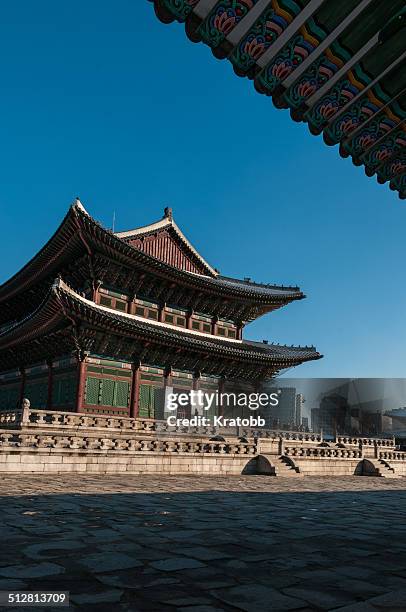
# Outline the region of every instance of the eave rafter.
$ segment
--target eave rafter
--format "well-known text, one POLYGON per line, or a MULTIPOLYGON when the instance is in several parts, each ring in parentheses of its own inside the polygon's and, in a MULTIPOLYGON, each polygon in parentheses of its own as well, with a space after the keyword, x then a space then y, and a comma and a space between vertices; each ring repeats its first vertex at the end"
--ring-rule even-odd
MULTIPOLYGON (((293 120, 307 122, 312 134, 322 133, 327 144, 340 144, 340 153, 353 155, 347 143, 353 132, 358 134, 384 109, 395 126, 406 118, 406 105, 399 102, 405 87, 406 33, 406 8, 403 1, 379 2, 375 0, 350 0, 340 3, 335 0, 282 0, 275 2, 267 0, 148 0, 154 3, 156 14, 165 23, 176 21, 185 23, 186 33, 193 42, 205 42, 218 59, 228 58, 237 75, 253 79, 256 90, 271 97, 278 108, 290 108, 293 120)), ((401 198, 405 198, 404 181, 394 176, 390 183, 391 189, 398 190, 401 198)), ((364 162, 354 155, 354 163, 364 162)))

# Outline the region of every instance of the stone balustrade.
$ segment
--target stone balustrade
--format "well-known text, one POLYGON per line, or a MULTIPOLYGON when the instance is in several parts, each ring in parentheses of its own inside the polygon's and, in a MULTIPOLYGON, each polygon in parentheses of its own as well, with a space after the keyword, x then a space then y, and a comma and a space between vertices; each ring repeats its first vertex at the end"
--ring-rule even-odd
POLYGON ((282 439, 296 441, 304 443, 319 443, 323 441, 322 435, 316 433, 275 430, 271 430, 263 428, 259 429, 240 427, 181 427, 169 426, 166 421, 155 421, 154 431, 159 432, 182 433, 204 435, 238 436, 248 438, 263 438, 279 440, 282 439))
POLYGON ((320 443, 323 441, 323 437, 321 433, 301 432, 289 431, 267 430, 263 430, 261 438, 263 435, 267 438, 277 439, 281 439, 289 441, 298 441, 304 443, 320 443))
POLYGON ((10 428, 19 427, 21 423, 22 411, 20 410, 15 410, 11 411, 0 411, 0 429, 6 428, 10 428))
POLYGON ((280 440, 297 441, 303 443, 319 443, 323 441, 322 433, 303 432, 297 431, 273 430, 264 428, 258 429, 240 427, 239 430, 239 435, 247 437, 276 440, 280 440))
POLYGON ((48 435, 43 433, 37 434, 10 432, 0 433, 0 450, 4 451, 13 448, 38 449, 64 449, 110 451, 127 451, 153 453, 173 453, 231 455, 256 455, 256 445, 251 443, 244 443, 237 441, 233 443, 213 442, 205 440, 171 438, 165 439, 143 438, 135 437, 129 438, 121 437, 117 438, 113 435, 109 437, 86 435, 48 435))
POLYGON ((379 454, 379 459, 393 461, 393 460, 400 461, 406 461, 406 453, 398 451, 394 450, 396 451, 380 451, 379 454))
POLYGON ((153 419, 135 419, 128 417, 117 417, 109 415, 95 415, 65 411, 42 410, 38 409, 30 409, 27 413, 27 421, 23 424, 21 419, 22 413, 20 410, 0 412, 0 429, 11 427, 17 427, 42 428, 75 429, 107 429, 113 431, 117 430, 130 431, 138 431, 146 433, 152 433, 158 430, 158 423, 167 424, 163 421, 156 421, 153 419))
POLYGON ((341 436, 336 436, 336 443, 343 444, 347 446, 351 445, 354 446, 362 446, 366 447, 370 446, 374 447, 384 447, 395 448, 395 437, 385 438, 357 437, 347 436, 343 436, 339 435, 341 436))
MULTIPOLYGON (((233 437, 237 436, 249 438, 261 438, 296 441, 302 443, 319 443, 323 440, 322 435, 318 433, 272 430, 263 428, 259 429, 240 427, 230 427, 224 428, 209 426, 201 427, 169 426, 166 420, 160 420, 144 418, 117 417, 109 415, 101 415, 59 411, 34 409, 30 409, 27 413, 28 420, 24 423, 25 427, 76 429, 101 429, 142 432, 148 434, 173 434, 207 436, 220 435, 233 437)), ((21 426, 21 411, 17 410, 0 413, 0 428, 17 427, 21 426)))
POLYGON ((310 446, 305 447, 299 446, 284 446, 284 455, 288 457, 307 458, 318 458, 351 459, 362 459, 363 454, 361 449, 342 448, 310 446))
POLYGON ((79 413, 58 411, 36 410, 29 409, 29 420, 26 425, 30 427, 35 427, 42 428, 53 427, 75 429, 98 429, 121 430, 136 430, 138 425, 135 419, 124 417, 117 417, 109 415, 90 415, 79 413))

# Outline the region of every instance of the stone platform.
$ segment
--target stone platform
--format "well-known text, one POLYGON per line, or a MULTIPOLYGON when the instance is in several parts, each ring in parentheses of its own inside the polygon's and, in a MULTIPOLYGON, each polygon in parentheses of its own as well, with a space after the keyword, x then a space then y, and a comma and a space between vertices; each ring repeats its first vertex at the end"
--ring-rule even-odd
POLYGON ((293 477, 319 475, 338 476, 363 475, 397 478, 406 476, 406 454, 397 449, 393 438, 362 438, 338 437, 333 441, 325 442, 321 434, 313 433, 242 429, 238 431, 228 429, 223 432, 202 428, 171 428, 163 421, 41 410, 0 412, 0 473, 96 473, 159 474, 178 475, 182 474, 235 476, 243 474, 262 474, 272 476, 293 477))
POLYGON ((343 612, 404 611, 406 598, 406 481, 351 477, 286 479, 262 476, 232 477, 97 475, 55 475, 46 479, 40 475, 0 475, 1 516, 0 589, 61 589, 70 591, 73 609, 100 612, 122 611, 199 612, 261 612, 333 610, 343 612))

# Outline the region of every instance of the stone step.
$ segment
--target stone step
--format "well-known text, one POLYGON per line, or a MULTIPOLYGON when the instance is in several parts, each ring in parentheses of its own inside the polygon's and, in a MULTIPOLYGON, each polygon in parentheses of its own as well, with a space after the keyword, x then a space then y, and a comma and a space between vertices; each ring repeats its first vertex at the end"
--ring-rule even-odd
POLYGON ((400 478, 400 475, 396 474, 394 468, 390 466, 387 462, 377 459, 368 458, 368 461, 374 465, 376 472, 375 476, 386 478, 400 478))
POLYGON ((281 456, 279 457, 275 457, 275 470, 276 476, 285 477, 298 477, 302 476, 297 467, 289 463, 289 462, 285 457, 281 456))

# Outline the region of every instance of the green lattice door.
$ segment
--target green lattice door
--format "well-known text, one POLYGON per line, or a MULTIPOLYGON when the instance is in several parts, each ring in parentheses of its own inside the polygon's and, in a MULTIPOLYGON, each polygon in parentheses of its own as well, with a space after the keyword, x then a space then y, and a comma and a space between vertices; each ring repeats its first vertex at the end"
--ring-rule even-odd
POLYGON ((164 418, 165 402, 165 389, 162 387, 156 387, 155 390, 155 418, 159 420, 163 420, 164 418))
POLYGON ((91 377, 87 377, 86 382, 86 390, 85 403, 91 405, 99 405, 100 403, 100 379, 95 378, 91 377))
POLYGON ((139 408, 138 413, 140 417, 147 418, 155 418, 156 393, 157 389, 154 386, 150 385, 141 384, 139 392, 139 408))
POLYGON ((87 377, 86 382, 86 388, 85 403, 89 405, 99 405, 109 407, 120 407, 127 408, 129 403, 130 386, 130 382, 104 378, 87 377))
POLYGON ((128 407, 129 403, 130 391, 130 383, 125 381, 116 381, 115 385, 114 394, 114 400, 113 398, 114 404, 112 405, 119 407, 128 407))

